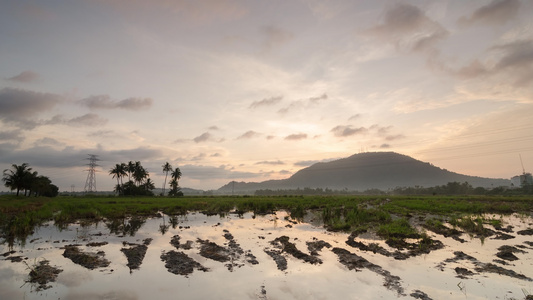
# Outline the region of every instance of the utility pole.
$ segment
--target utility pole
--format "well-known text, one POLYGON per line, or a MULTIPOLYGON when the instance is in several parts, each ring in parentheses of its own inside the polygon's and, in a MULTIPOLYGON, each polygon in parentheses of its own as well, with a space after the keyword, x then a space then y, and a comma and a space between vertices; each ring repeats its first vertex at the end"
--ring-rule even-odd
POLYGON ((97 159, 97 155, 89 154, 88 153, 89 157, 88 159, 90 164, 86 164, 89 166, 88 173, 89 171, 86 181, 84 190, 86 193, 95 192, 96 192, 96 186, 95 167, 100 166, 95 163, 101 159, 97 159))

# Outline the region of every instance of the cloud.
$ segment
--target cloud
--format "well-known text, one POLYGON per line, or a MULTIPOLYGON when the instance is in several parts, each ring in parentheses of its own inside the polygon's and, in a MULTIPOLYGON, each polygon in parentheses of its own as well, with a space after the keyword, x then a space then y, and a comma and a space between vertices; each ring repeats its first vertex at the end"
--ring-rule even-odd
POLYGON ((203 160, 208 156, 204 153, 199 153, 199 154, 195 156, 190 159, 192 161, 199 161, 203 160))
POLYGON ((184 177, 197 180, 208 180, 225 179, 227 180, 243 178, 257 178, 263 176, 263 173, 242 172, 233 170, 226 165, 222 165, 218 167, 211 166, 195 165, 187 164, 179 167, 182 172, 184 177))
POLYGON ((303 108, 309 108, 313 106, 314 105, 318 104, 322 101, 327 100, 328 98, 327 93, 326 95, 325 93, 320 96, 307 98, 308 99, 299 100, 291 102, 288 106, 277 111, 281 114, 285 114, 290 111, 303 108))
POLYGON ((390 144, 385 143, 381 145, 378 147, 382 149, 387 149, 391 147, 390 144))
POLYGON ((289 135, 284 138, 285 140, 289 140, 294 141, 306 139, 308 136, 308 135, 304 133, 300 133, 298 134, 293 134, 289 135))
POLYGON ((264 106, 271 106, 276 104, 280 102, 283 98, 282 96, 278 96, 276 97, 266 98, 262 100, 258 101, 254 101, 249 107, 251 109, 253 109, 264 106))
POLYGON ((90 113, 87 114, 69 119, 67 119, 60 115, 56 115, 50 120, 43 121, 38 125, 57 125, 57 124, 77 127, 84 126, 95 126, 93 127, 105 125, 107 123, 107 119, 102 118, 97 115, 98 114, 90 113))
POLYGON ((273 26, 265 26, 261 28, 261 33, 264 37, 263 47, 266 51, 270 51, 287 43, 291 41, 295 37, 292 33, 277 27, 273 26))
MULTIPOLYGON (((131 160, 135 161, 137 160, 141 161, 158 158, 162 156, 161 150, 144 147, 140 147, 132 149, 110 150, 105 150, 100 144, 95 148, 87 148, 79 149, 69 146, 62 149, 58 150, 48 145, 37 145, 30 148, 15 151, 11 151, 0 156, 0 163, 10 164, 14 162, 26 162, 35 167, 69 168, 74 167, 82 167, 86 163, 81 160, 86 159, 88 153, 96 154, 101 161, 100 165, 107 169, 106 165, 113 165, 120 162, 126 162, 131 160)), ((0 154, 4 149, 8 149, 9 145, 0 146, 0 154)))
POLYGON ((40 77, 39 74, 36 73, 28 70, 29 71, 24 71, 17 75, 9 78, 7 78, 7 80, 16 82, 25 83, 32 83, 38 81, 40 77))
POLYGON ((117 138, 121 136, 117 134, 116 135, 114 131, 110 130, 100 130, 88 134, 87 136, 90 137, 110 137, 117 138))
POLYGON ((358 134, 363 134, 368 132, 368 129, 364 127, 360 127, 356 128, 350 125, 339 125, 329 130, 337 137, 346 137, 358 134))
POLYGON ((361 118, 361 114, 356 114, 352 116, 347 120, 349 121, 353 121, 358 119, 361 118))
POLYGON ((45 137, 35 141, 34 144, 36 146, 64 146, 65 144, 53 138, 45 137))
POLYGON ((454 69, 443 65, 442 69, 456 77, 463 78, 472 78, 492 76, 498 76, 499 82, 506 82, 517 87, 523 87, 533 83, 533 40, 521 40, 499 45, 493 46, 487 50, 487 56, 491 58, 484 62, 476 58, 468 64, 460 68, 454 69))
POLYGON ((7 122, 11 122, 16 123, 25 128, 33 128, 37 122, 28 119, 33 118, 44 111, 48 111, 65 100, 60 96, 55 94, 45 93, 39 93, 21 89, 5 88, 0 90, 0 120, 7 122))
POLYGON ((123 100, 117 101, 113 100, 107 95, 98 95, 96 96, 91 96, 85 99, 79 100, 79 103, 91 109, 117 109, 136 110, 140 110, 150 108, 154 101, 150 98, 128 98, 123 100))
POLYGON ((216 131, 221 129, 217 126, 213 126, 215 125, 211 126, 207 129, 209 130, 216 131))
POLYGON ((158 9, 162 15, 170 15, 175 19, 182 19, 195 24, 208 24, 217 21, 224 21, 237 19, 242 17, 247 14, 247 10, 239 0, 205 0, 201 1, 181 0, 167 1, 169 0, 154 0, 147 2, 143 0, 110 0, 108 1, 100 1, 106 5, 112 5, 120 11, 129 13, 136 12, 143 12, 150 10, 158 9))
POLYGON ((405 136, 401 134, 396 134, 398 135, 387 135, 385 138, 386 141, 392 141, 405 138, 405 136))
POLYGON ((12 130, 10 131, 0 131, 0 141, 12 141, 21 142, 26 138, 22 135, 22 131, 20 130, 12 130))
POLYGON ((385 10, 384 18, 380 24, 366 30, 364 33, 386 42, 393 43, 398 50, 417 51, 423 51, 433 48, 435 44, 449 35, 448 31, 438 23, 428 18, 424 12, 416 6, 404 3, 397 3, 385 10))
POLYGON ((282 161, 278 160, 276 161, 261 161, 254 164, 256 165, 284 165, 286 164, 282 161))
POLYGON ((250 139, 259 135, 260 135, 260 134, 254 131, 250 130, 251 131, 248 131, 243 134, 236 139, 250 139))
POLYGON ((208 132, 206 132, 202 134, 201 135, 194 138, 193 139, 194 142, 199 143, 208 141, 213 139, 213 135, 208 132))
POLYGON ((479 8, 473 12, 470 16, 466 17, 462 17, 458 20, 458 24, 462 26, 470 26, 475 24, 498 25, 503 25, 508 21, 513 19, 517 14, 519 10, 520 6, 520 0, 495 0, 490 3, 479 8))

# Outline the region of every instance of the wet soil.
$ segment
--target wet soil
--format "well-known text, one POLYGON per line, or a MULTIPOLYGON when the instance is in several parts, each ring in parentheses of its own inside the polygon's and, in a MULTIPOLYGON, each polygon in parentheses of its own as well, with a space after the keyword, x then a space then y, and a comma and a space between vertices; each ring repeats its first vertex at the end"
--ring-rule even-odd
POLYGON ((64 270, 49 265, 49 261, 43 260, 33 267, 29 266, 31 270, 29 274, 29 280, 26 282, 36 285, 36 290, 39 291, 44 290, 53 287, 47 283, 55 281, 59 273, 60 273, 64 270))
POLYGON ((201 245, 200 250, 200 255, 207 258, 220 262, 226 262, 230 260, 230 258, 229 251, 225 248, 216 244, 216 243, 205 240, 198 238, 197 241, 201 245))
POLYGON ((275 250, 265 249, 264 252, 270 256, 275 262, 279 271, 285 271, 287 268, 287 262, 286 258, 282 255, 280 250, 275 250))
POLYGON ((460 243, 464 243, 467 241, 460 237, 464 232, 458 230, 454 228, 450 228, 442 224, 435 225, 427 224, 423 224, 424 228, 442 236, 446 237, 450 237, 457 241, 462 242, 460 243))
POLYGON ((96 253, 88 252, 84 252, 79 249, 77 245, 67 245, 63 254, 64 257, 69 258, 73 262, 82 266, 88 269, 95 269, 101 267, 107 267, 111 262, 104 258, 105 254, 102 250, 96 253))
POLYGON ((172 250, 162 254, 160 258, 165 262, 165 266, 169 272, 174 274, 186 276, 193 273, 194 269, 205 272, 209 271, 209 269, 204 267, 193 259, 188 256, 185 253, 172 250))
POLYGON ((498 248, 499 252, 495 255, 498 257, 504 260, 510 261, 514 261, 519 259, 518 257, 513 254, 516 253, 528 253, 515 247, 507 245, 505 245, 498 248))
POLYGON ((282 236, 277 238, 270 242, 274 247, 281 250, 281 252, 285 252, 291 255, 296 258, 312 264, 322 264, 322 260, 315 256, 307 254, 299 250, 294 243, 291 243, 288 236, 282 236))
POLYGON ((519 231, 518 230, 517 234, 522 235, 533 235, 533 229, 531 228, 528 229, 519 231))
POLYGON ((417 243, 409 243, 404 240, 399 238, 386 240, 386 244, 391 247, 397 249, 392 252, 375 243, 366 244, 356 241, 355 240, 359 232, 354 232, 347 238, 346 244, 352 247, 365 251, 369 251, 388 257, 392 257, 397 260, 406 260, 408 258, 430 253, 432 251, 444 248, 444 244, 440 241, 431 239, 427 236, 423 236, 417 243), (401 250, 407 250, 402 252, 401 250))
POLYGON ((412 291, 414 292, 410 294, 410 296, 416 299, 429 300, 433 300, 427 294, 419 290, 412 291))
POLYGON ((400 281, 401 281, 400 277, 392 275, 390 272, 377 265, 370 262, 364 258, 348 251, 342 248, 335 247, 331 251, 338 255, 339 262, 346 266, 350 270, 360 271, 362 269, 367 269, 380 275, 384 277, 384 281, 383 285, 388 289, 393 290, 397 292, 398 296, 405 296, 403 287, 401 285, 400 281))
POLYGON ((151 242, 151 239, 145 239, 142 244, 123 243, 131 246, 128 248, 121 248, 121 252, 123 252, 127 258, 128 261, 127 266, 129 267, 130 271, 134 270, 139 269, 142 263, 148 248, 148 246, 151 242))
POLYGON ((516 273, 515 271, 511 270, 495 265, 491 263, 485 263, 481 262, 475 258, 461 251, 455 251, 454 253, 455 257, 447 259, 442 263, 437 266, 442 268, 447 263, 456 262, 464 260, 469 261, 474 264, 474 270, 479 273, 487 272, 488 273, 495 273, 501 275, 528 281, 533 281, 532 279, 522 274, 516 273))

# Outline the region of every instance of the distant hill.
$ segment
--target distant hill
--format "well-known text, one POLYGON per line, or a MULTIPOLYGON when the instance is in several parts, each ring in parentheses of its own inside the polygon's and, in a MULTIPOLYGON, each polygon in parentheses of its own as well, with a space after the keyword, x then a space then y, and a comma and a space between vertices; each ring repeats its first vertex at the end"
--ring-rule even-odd
POLYGON ((252 193, 260 189, 269 189, 326 188, 337 190, 347 189, 351 191, 362 191, 375 188, 385 191, 390 188, 403 187, 430 187, 447 184, 449 182, 467 182, 474 187, 485 187, 510 186, 510 180, 504 179, 495 179, 464 175, 449 171, 395 152, 367 152, 353 155, 349 157, 329 162, 314 164, 295 173, 289 178, 281 180, 272 180, 261 182, 231 182, 221 187, 217 192, 226 194, 231 193, 252 193))

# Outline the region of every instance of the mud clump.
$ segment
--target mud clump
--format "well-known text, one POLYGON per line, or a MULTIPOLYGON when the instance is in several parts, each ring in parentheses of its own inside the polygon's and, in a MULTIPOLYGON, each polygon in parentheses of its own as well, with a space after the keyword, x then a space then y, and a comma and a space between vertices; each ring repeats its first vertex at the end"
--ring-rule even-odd
POLYGON ((515 238, 515 236, 509 235, 510 234, 498 232, 494 238, 491 239, 500 240, 507 240, 515 238))
POLYGON ((63 254, 64 257, 69 258, 73 262, 82 266, 88 269, 93 269, 101 267, 107 267, 111 262, 104 258, 105 254, 102 250, 96 253, 86 252, 81 251, 77 246, 67 245, 63 254))
POLYGON ((369 251, 388 257, 392 257, 397 260, 406 260, 408 258, 430 253, 432 251, 444 248, 444 244, 440 241, 432 239, 426 235, 421 235, 420 240, 416 243, 409 243, 402 239, 394 238, 386 240, 386 244, 392 248, 396 248, 398 250, 391 252, 376 243, 371 243, 367 245, 361 242, 355 241, 355 237, 359 234, 355 232, 348 237, 346 244, 352 247, 365 251, 369 251), (402 253, 400 250, 408 250, 402 253))
POLYGON ((281 236, 270 242, 274 246, 282 251, 292 255, 294 257, 302 260, 308 263, 315 264, 322 264, 322 260, 315 256, 310 255, 302 252, 303 251, 298 250, 295 244, 290 242, 288 236, 281 236))
POLYGON ((512 261, 518 260, 518 257, 515 256, 514 253, 528 253, 515 247, 507 245, 505 245, 498 248, 499 252, 495 255, 503 260, 512 261))
POLYGON ((91 242, 86 244, 86 246, 91 247, 98 247, 103 246, 108 244, 107 240, 102 242, 91 242))
POLYGON ((311 255, 316 256, 318 256, 318 252, 319 252, 324 248, 330 248, 332 247, 331 244, 321 240, 317 240, 310 242, 306 242, 308 249, 311 255))
POLYGON ((427 294, 419 290, 412 291, 414 292, 410 294, 410 296, 416 299, 427 300, 433 300, 427 294))
POLYGON ((433 232, 437 234, 439 234, 445 237, 450 237, 453 239, 462 243, 464 243, 467 241, 460 237, 464 232, 458 230, 454 228, 450 228, 438 222, 425 222, 427 223, 423 225, 424 228, 433 232))
POLYGON ((204 240, 198 239, 197 241, 201 244, 200 253, 201 256, 217 261, 222 262, 226 262, 230 260, 229 252, 223 247, 218 245, 215 243, 208 240, 204 240))
POLYGON ((461 251, 454 252, 455 257, 447 259, 442 263, 440 264, 441 268, 445 263, 456 262, 463 260, 471 261, 475 266, 474 270, 479 273, 486 272, 490 273, 494 273, 510 277, 524 280, 529 281, 533 281, 532 279, 522 274, 516 273, 515 271, 511 270, 495 265, 491 263, 484 263, 479 261, 475 258, 461 251))
POLYGON ((277 266, 278 270, 283 271, 287 269, 287 261, 285 257, 281 254, 281 251, 271 250, 269 250, 265 249, 264 252, 270 256, 271 257, 272 257, 275 262, 277 266))
POLYGON ((127 258, 128 262, 127 265, 129 268, 131 273, 133 269, 139 269, 142 263, 148 248, 149 243, 150 244, 151 240, 147 242, 145 239, 145 243, 141 245, 135 244, 130 244, 131 248, 123 248, 122 247, 121 252, 123 252, 127 258))
POLYGON ((517 234, 522 235, 533 235, 533 229, 529 228, 531 229, 522 230, 517 232, 517 234))
POLYGON ((395 290, 399 296, 405 296, 403 287, 401 285, 400 281, 401 281, 400 277, 392 275, 390 272, 384 269, 380 266, 372 263, 362 257, 341 248, 333 248, 332 251, 339 257, 339 262, 346 266, 350 270, 360 271, 360 269, 367 269, 380 275, 384 277, 384 281, 383 286, 391 290, 395 290))
POLYGON ((471 271, 465 268, 460 267, 456 267, 455 270, 456 274, 457 272, 457 277, 463 279, 465 279, 469 278, 466 276, 471 276, 475 274, 471 271))
POLYGON ((192 249, 192 247, 193 241, 188 240, 185 244, 180 243, 180 236, 178 235, 176 235, 172 237, 170 243, 172 245, 177 249, 181 249, 188 250, 192 249))
POLYGON ((196 269, 200 271, 206 272, 210 270, 202 266, 202 265, 191 258, 184 253, 172 250, 162 254, 160 258, 165 262, 165 266, 169 272, 174 274, 186 276, 192 273, 196 269))
POLYGON ((50 266, 48 260, 43 260, 33 267, 28 266, 31 270, 29 274, 29 279, 27 282, 34 284, 37 286, 36 290, 38 291, 45 290, 53 286, 47 284, 50 282, 55 282, 56 279, 59 273, 61 273, 63 270, 56 267, 50 266))

